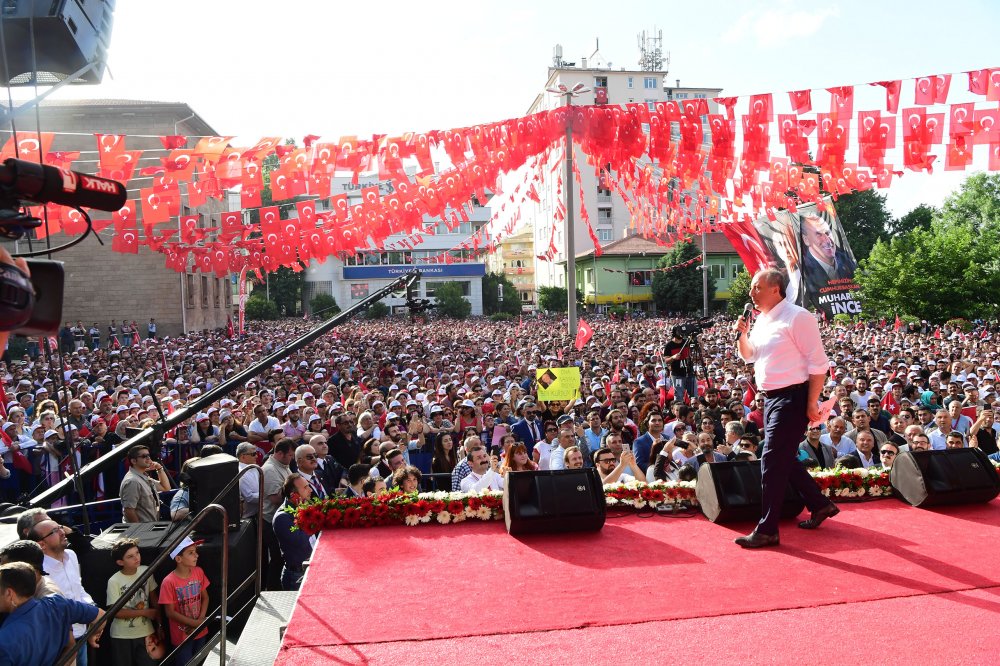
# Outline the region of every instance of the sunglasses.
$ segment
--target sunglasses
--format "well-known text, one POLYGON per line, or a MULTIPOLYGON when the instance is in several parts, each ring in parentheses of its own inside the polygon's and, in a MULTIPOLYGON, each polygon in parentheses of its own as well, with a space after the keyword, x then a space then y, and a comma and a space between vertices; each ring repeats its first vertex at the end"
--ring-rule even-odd
POLYGON ((889 456, 891 457, 897 455, 897 453, 893 451, 889 450, 881 450, 880 453, 883 456, 889 456))
POLYGON ((608 458, 599 460, 598 459, 598 463, 604 464, 605 463, 614 463, 616 459, 612 458, 608 458))
POLYGON ((38 542, 43 541, 53 535, 59 533, 63 532, 62 526, 58 526, 45 535, 36 540, 38 542))
POLYGON ((317 459, 316 455, 311 454, 307 454, 302 457, 307 460, 315 460, 317 459))

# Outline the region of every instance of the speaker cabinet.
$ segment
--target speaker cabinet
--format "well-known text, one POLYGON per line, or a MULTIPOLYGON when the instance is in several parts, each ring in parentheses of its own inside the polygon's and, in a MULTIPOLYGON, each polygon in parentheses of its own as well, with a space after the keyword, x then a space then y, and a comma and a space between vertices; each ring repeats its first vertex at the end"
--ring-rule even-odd
POLYGON ((911 505, 921 507, 950 504, 982 503, 991 501, 1000 494, 1000 478, 986 454, 977 448, 920 451, 907 451, 896 457, 890 472, 890 482, 896 493, 911 505))
MULTIPOLYGON (((753 461, 731 461, 702 464, 699 468, 696 486, 696 495, 705 516, 713 523, 742 522, 756 522, 761 519, 762 505, 761 469, 759 460, 753 461)), ((789 519, 797 516, 804 510, 805 504, 798 492, 789 484, 786 490, 781 512, 782 519, 789 519)))
MULTIPOLYGON (((234 456, 223 453, 204 457, 187 463, 188 484, 190 491, 189 507, 192 518, 202 509, 212 503, 222 490, 238 473, 238 461, 234 456)), ((226 509, 230 530, 238 525, 241 518, 239 484, 234 484, 218 502, 226 509)), ((216 533, 222 531, 221 516, 211 515, 199 523, 198 531, 208 533, 216 533)))
POLYGON ((503 500, 506 526, 510 535, 580 531, 598 531, 604 526, 606 515, 606 506, 602 483, 596 469, 508 472, 505 477, 503 500))

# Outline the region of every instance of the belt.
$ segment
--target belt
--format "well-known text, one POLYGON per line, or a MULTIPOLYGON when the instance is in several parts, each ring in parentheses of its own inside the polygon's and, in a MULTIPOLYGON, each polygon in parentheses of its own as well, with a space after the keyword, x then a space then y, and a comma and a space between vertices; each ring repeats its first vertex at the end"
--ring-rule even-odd
POLYGON ((808 382, 803 382, 801 383, 779 388, 766 390, 760 390, 757 392, 767 398, 773 398, 783 396, 807 386, 808 382))

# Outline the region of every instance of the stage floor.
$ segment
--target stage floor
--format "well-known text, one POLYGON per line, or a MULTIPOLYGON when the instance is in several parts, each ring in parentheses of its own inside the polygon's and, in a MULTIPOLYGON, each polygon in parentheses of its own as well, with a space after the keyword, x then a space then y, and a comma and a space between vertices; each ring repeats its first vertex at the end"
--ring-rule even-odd
POLYGON ((276 664, 335 663, 568 663, 582 659, 631 663, 652 659, 702 657, 718 662, 788 663, 818 658, 841 659, 849 648, 852 662, 897 663, 919 659, 924 663, 982 662, 995 656, 1000 640, 989 629, 1000 611, 1000 548, 1000 503, 922 511, 890 499, 861 504, 845 504, 842 513, 814 532, 783 524, 781 548, 746 552, 731 541, 752 526, 715 526, 699 515, 689 518, 613 514, 600 534, 508 536, 501 522, 346 530, 323 534, 290 622, 276 664), (960 640, 945 639, 948 632, 957 630, 960 640))

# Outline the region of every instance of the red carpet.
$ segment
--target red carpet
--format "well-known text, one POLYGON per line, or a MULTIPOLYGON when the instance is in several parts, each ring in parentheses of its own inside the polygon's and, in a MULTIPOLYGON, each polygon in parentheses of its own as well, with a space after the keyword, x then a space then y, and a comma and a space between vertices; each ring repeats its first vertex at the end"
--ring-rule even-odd
POLYGON ((926 511, 888 500, 843 507, 841 514, 813 533, 784 525, 780 550, 744 551, 731 542, 749 526, 716 526, 701 518, 613 517, 599 534, 508 537, 500 523, 345 530, 323 535, 276 662, 283 664, 318 663, 453 663, 471 660, 491 662, 561 663, 598 654, 613 646, 612 654, 631 662, 673 653, 768 663, 811 660, 821 653, 835 659, 844 645, 868 635, 870 663, 902 660, 908 645, 923 662, 977 660, 1000 645, 990 632, 963 631, 962 641, 943 641, 933 627, 983 627, 993 624, 1000 605, 996 573, 1000 564, 1000 503, 926 511), (778 626, 782 637, 770 653, 750 653, 747 645, 755 631, 778 626))

